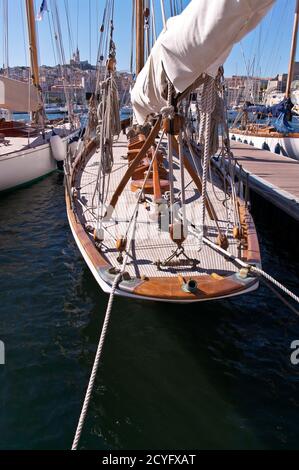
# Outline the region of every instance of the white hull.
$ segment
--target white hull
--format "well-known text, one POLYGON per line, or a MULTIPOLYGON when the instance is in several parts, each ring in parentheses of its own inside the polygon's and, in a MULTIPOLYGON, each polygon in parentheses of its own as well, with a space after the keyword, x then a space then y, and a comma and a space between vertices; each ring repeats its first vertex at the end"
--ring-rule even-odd
POLYGON ((242 143, 246 140, 248 144, 253 143, 254 147, 262 149, 265 142, 269 147, 271 152, 275 154, 275 149, 278 142, 281 149, 280 153, 284 155, 294 159, 299 160, 299 137, 280 137, 282 138, 275 137, 271 137, 255 136, 243 134, 239 134, 236 132, 230 132, 230 139, 234 135, 236 138, 236 140, 241 139, 242 143))
MULTIPOLYGON (((57 168, 57 163, 52 154, 50 143, 46 143, 35 147, 6 154, 0 156, 0 191, 6 191, 31 182, 44 176, 56 170, 57 168)), ((62 139, 64 143, 66 153, 69 139, 73 137, 78 131, 76 130, 75 132, 62 139)))

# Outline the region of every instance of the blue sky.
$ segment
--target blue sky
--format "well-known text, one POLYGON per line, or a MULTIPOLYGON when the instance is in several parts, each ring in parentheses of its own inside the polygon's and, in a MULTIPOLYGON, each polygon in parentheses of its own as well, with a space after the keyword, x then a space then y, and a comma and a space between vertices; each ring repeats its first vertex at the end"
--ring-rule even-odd
MULTIPOLYGON (((241 44, 236 44, 225 65, 225 75, 244 74, 248 73, 269 77, 287 70, 295 4, 295 0, 276 0, 275 5, 257 28, 244 39, 241 44)), ((71 26, 74 45, 78 42, 82 60, 91 58, 92 63, 95 63, 97 47, 98 31, 104 8, 105 0, 57 0, 64 37, 66 59, 70 58, 70 51, 65 10, 65 1, 68 2, 71 13, 71 26), (78 34, 77 33, 77 19, 79 11, 78 34), (91 22, 89 12, 89 4, 91 12, 91 22)), ((131 28, 132 0, 115 0, 115 39, 117 47, 118 70, 129 70, 131 47, 131 28)), ((24 37, 27 42, 27 35, 26 26, 22 21, 25 9, 25 0, 8 0, 9 8, 9 49, 10 65, 22 65, 28 63, 28 53, 25 61, 24 37)), ((43 21, 38 23, 40 63, 51 65, 55 62, 49 29, 47 12, 43 21)), ((0 63, 3 64, 3 22, 1 22, 0 29, 0 63)), ((159 30, 161 27, 160 0, 155 0, 159 30)), ((35 0, 37 11, 42 0, 35 0)), ((164 0, 167 8, 170 1, 164 0)), ((0 0, 1 14, 3 0, 0 0)), ((183 0, 185 6, 189 0, 183 0)), ((50 7, 52 0, 47 0, 50 7)))

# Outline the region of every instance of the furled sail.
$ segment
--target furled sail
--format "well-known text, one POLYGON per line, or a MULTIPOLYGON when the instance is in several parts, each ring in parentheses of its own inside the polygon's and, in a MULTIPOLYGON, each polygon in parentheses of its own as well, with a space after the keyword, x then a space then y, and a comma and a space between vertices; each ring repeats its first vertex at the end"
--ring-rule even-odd
POLYGON ((12 111, 22 112, 33 111, 37 111, 39 107, 39 100, 37 88, 27 83, 1 76, 0 75, 0 108, 8 109, 12 111))
POLYGON ((181 14, 168 20, 166 29, 159 36, 144 67, 138 76, 131 95, 134 112, 138 123, 142 124, 149 114, 159 112, 166 103, 165 93, 167 85, 167 77, 172 83, 177 93, 182 93, 194 83, 204 73, 215 76, 220 65, 224 63, 234 44, 241 40, 244 36, 256 26, 273 4, 275 0, 192 0, 181 14))

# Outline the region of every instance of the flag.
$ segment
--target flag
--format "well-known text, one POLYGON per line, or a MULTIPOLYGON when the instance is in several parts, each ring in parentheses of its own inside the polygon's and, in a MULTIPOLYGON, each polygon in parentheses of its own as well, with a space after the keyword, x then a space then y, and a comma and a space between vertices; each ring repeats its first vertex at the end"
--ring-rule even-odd
POLYGON ((42 21, 44 12, 47 11, 48 11, 47 2, 47 0, 43 0, 40 7, 39 11, 36 17, 37 22, 38 21, 42 21))

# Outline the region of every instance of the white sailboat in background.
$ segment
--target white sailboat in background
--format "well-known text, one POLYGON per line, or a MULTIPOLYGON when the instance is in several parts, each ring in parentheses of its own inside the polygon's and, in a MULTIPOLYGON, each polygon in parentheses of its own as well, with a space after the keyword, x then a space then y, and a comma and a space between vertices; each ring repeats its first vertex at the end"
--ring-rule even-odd
MULTIPOLYGON (((248 122, 245 126, 233 127, 230 131, 230 137, 234 140, 245 143, 249 143, 254 146, 261 149, 269 150, 274 153, 280 153, 291 158, 299 160, 299 133, 296 129, 295 132, 291 127, 279 124, 278 126, 274 123, 273 125, 248 122)), ((280 103, 291 101, 292 105, 295 105, 295 110, 299 103, 298 96, 298 92, 296 89, 292 90, 292 83, 294 72, 294 65, 297 47, 297 42, 299 18, 299 0, 296 1, 295 13, 289 64, 288 77, 285 94, 275 93, 266 97, 267 101, 265 104, 271 107, 276 106, 280 103)), ((246 116, 245 112, 240 112, 238 117, 246 116)), ((246 114, 253 108, 250 106, 245 111, 246 114)))
POLYGON ((50 121, 46 118, 39 80, 39 73, 36 30, 35 25, 35 16, 33 0, 26 0, 26 9, 28 28, 31 65, 31 79, 28 83, 11 79, 6 76, 0 76, 0 108, 4 109, 0 124, 0 192, 9 190, 27 184, 44 176, 57 169, 57 163, 63 161, 67 153, 69 141, 78 136, 80 128, 80 122, 72 114, 69 100, 69 120, 50 121), (30 123, 11 120, 13 111, 18 112, 29 112, 32 118, 30 123))

